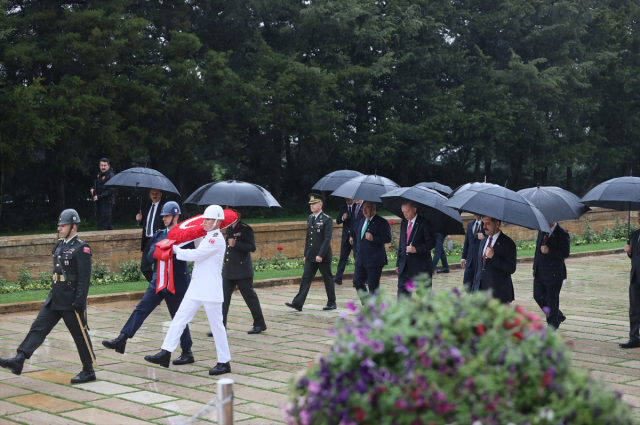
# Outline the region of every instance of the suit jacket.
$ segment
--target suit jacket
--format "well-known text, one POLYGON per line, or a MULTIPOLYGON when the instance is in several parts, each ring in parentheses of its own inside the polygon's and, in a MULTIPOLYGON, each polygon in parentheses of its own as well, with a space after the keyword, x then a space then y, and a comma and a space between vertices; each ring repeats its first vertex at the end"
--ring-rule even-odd
POLYGON ((385 245, 391 242, 391 229, 388 221, 382 217, 375 215, 371 218, 367 231, 373 235, 373 242, 361 237, 363 228, 367 219, 359 220, 357 226, 354 230, 354 242, 355 260, 356 266, 367 267, 382 267, 387 264, 385 245))
MULTIPOLYGON (((190 285, 191 277, 186 261, 178 260, 175 254, 173 254, 173 267, 174 287, 176 293, 185 293, 190 285)), ((160 242, 165 239, 167 239, 168 232, 167 228, 156 232, 150 239, 150 247, 147 258, 150 263, 153 263, 157 261, 153 256, 156 247, 156 243, 160 242)), ((149 286, 155 288, 157 279, 157 266, 156 270, 153 274, 152 280, 150 281, 149 286)), ((193 243, 189 243, 181 248, 190 249, 195 249, 195 245, 193 243)), ((162 291, 169 291, 165 287, 162 291)))
POLYGON ((516 268, 517 255, 516 246, 512 239, 501 233, 493 245, 494 250, 494 254, 493 258, 487 258, 483 268, 482 261, 484 248, 488 241, 488 237, 484 239, 479 249, 476 257, 477 265, 472 290, 491 290, 493 297, 498 299, 503 303, 509 303, 515 299, 511 275, 515 272, 516 268))
POLYGON ((248 225, 239 221, 236 225, 227 227, 226 232, 226 237, 227 243, 222 272, 223 279, 235 280, 253 278, 254 272, 252 262, 251 253, 256 251, 255 239, 253 229, 248 225), (228 241, 235 238, 236 242, 234 247, 229 246, 228 241))
POLYGON ((537 241, 533 267, 533 276, 538 279, 545 281, 551 281, 564 280, 567 276, 565 262, 564 260, 569 257, 570 251, 570 237, 568 232, 558 224, 555 229, 549 236, 546 245, 549 249, 548 253, 544 254, 540 251, 546 232, 539 232, 537 241))
MULTIPOLYGON (((156 209, 155 213, 155 217, 153 221, 153 226, 152 233, 154 236, 157 231, 165 228, 162 218, 160 214, 162 209, 163 204, 160 200, 156 209)), ((151 238, 146 236, 146 228, 148 215, 151 208, 151 205, 145 214, 143 214, 142 221, 142 233, 141 246, 141 250, 143 253, 147 244, 151 238)))
POLYGON ((397 259, 396 264, 398 268, 398 274, 410 278, 425 272, 431 274, 433 268, 432 261, 431 251, 435 246, 436 241, 430 231, 430 225, 427 219, 417 215, 409 239, 409 243, 416 248, 416 253, 406 253, 407 242, 406 237, 408 222, 406 219, 402 219, 401 226, 397 259))
POLYGON ((333 233, 333 219, 321 211, 314 223, 314 216, 310 215, 307 220, 306 240, 304 254, 306 261, 315 262, 317 256, 322 257, 322 263, 330 263, 332 259, 331 241, 333 233))
MULTIPOLYGON (((468 224, 462 253, 461 258, 466 260, 466 268, 471 268, 475 266, 476 260, 477 252, 480 246, 483 246, 483 240, 478 239, 477 235, 475 231, 476 220, 473 220, 468 224)), ((486 236, 482 222, 480 225, 480 232, 486 236)))
POLYGON ((640 230, 637 230, 631 235, 630 240, 631 252, 627 254, 631 260, 632 266, 630 274, 630 282, 635 283, 640 283, 640 245, 638 244, 638 240, 640 236, 640 230))
POLYGON ((349 205, 343 204, 340 208, 338 217, 336 219, 336 224, 343 224, 342 233, 342 241, 343 243, 349 238, 350 234, 352 217, 353 213, 353 208, 354 210, 356 204, 354 202, 351 206, 352 210, 350 214, 349 209, 349 205), (349 214, 347 219, 343 219, 343 215, 347 212, 349 214))

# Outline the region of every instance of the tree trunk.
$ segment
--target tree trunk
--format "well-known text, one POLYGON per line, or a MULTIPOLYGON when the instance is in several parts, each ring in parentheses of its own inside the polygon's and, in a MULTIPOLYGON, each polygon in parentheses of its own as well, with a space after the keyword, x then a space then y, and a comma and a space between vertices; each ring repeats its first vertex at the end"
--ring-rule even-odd
POLYGON ((573 183, 572 168, 570 167, 566 167, 566 180, 567 190, 569 191, 573 191, 573 183))
POLYGON ((547 186, 548 184, 548 166, 545 166, 545 167, 542 173, 542 184, 543 186, 547 186))
POLYGON ((474 177, 474 181, 478 182, 479 180, 480 182, 480 167, 482 156, 482 150, 479 149, 475 151, 475 158, 474 177))
POLYGON ((492 159, 488 156, 485 155, 485 178, 486 182, 491 182, 492 173, 491 170, 491 164, 492 159))

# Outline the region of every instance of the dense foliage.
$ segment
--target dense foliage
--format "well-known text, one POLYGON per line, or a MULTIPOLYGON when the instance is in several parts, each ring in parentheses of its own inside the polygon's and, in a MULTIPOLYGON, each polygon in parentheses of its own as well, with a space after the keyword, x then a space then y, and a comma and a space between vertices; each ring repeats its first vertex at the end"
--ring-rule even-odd
POLYGON ((590 379, 586 372, 572 368, 569 350, 561 337, 520 306, 506 306, 485 294, 463 295, 456 290, 440 292, 432 297, 428 275, 424 275, 414 283, 419 288, 412 298, 390 305, 378 298, 369 299, 363 307, 349 306, 354 313, 346 316, 334 331, 336 338, 330 353, 313 362, 297 379, 292 390, 292 398, 286 407, 287 423, 291 425, 339 425, 374 424, 386 425, 469 424, 478 425, 633 424, 631 408, 601 383, 590 379))
MULTIPOLYGON (((640 161, 639 138, 640 79, 638 61, 640 4, 633 0, 516 0, 505 3, 487 0, 397 0, 309 0, 204 0, 151 2, 138 0, 35 1, 0 0, 0 200, 0 231, 48 229, 62 207, 75 207, 88 222, 94 220, 87 197, 100 157, 110 157, 116 171, 146 164, 170 176, 184 197, 207 181, 232 177, 264 185, 292 212, 316 180, 327 172, 346 167, 389 177, 404 186, 433 179, 452 186, 472 180, 486 179, 517 189, 537 184, 556 184, 581 194, 601 180, 629 174, 640 161)), ((136 197, 120 192, 114 213, 117 220, 131 222, 138 207, 136 197)))

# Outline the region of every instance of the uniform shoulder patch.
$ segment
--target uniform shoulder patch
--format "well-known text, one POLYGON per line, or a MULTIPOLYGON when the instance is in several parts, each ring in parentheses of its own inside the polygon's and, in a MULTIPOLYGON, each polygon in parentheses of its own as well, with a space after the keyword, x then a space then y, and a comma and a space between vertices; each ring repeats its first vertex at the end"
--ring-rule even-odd
POLYGON ((90 247, 86 246, 83 249, 84 253, 91 254, 91 251, 90 247))
POLYGON ((213 236, 215 237, 219 236, 219 233, 214 233, 213 236))

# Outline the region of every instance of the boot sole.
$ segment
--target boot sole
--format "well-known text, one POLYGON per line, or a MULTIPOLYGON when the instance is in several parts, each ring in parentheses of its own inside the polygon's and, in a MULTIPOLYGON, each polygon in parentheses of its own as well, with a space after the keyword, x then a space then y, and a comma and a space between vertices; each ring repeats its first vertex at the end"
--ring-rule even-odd
POLYGON ((177 366, 182 365, 190 364, 195 363, 195 360, 190 360, 192 361, 183 362, 175 363, 177 362, 172 362, 172 364, 177 366))
POLYGON ((170 362, 168 363, 163 363, 155 362, 146 358, 145 357, 145 361, 146 361, 153 364, 159 365, 165 368, 169 368, 170 362))
POLYGON ((106 348, 114 350, 118 353, 120 354, 124 354, 125 353, 126 345, 118 346, 109 346, 108 343, 110 342, 106 341, 102 341, 102 345, 106 348))
POLYGON ((79 381, 75 381, 71 380, 71 384, 79 384, 89 382, 95 381, 96 379, 96 377, 91 378, 93 379, 88 379, 79 381))
POLYGON ((209 375, 214 376, 220 375, 228 373, 231 373, 231 370, 227 370, 229 371, 226 371, 218 373, 211 373, 211 372, 210 370, 209 375))

